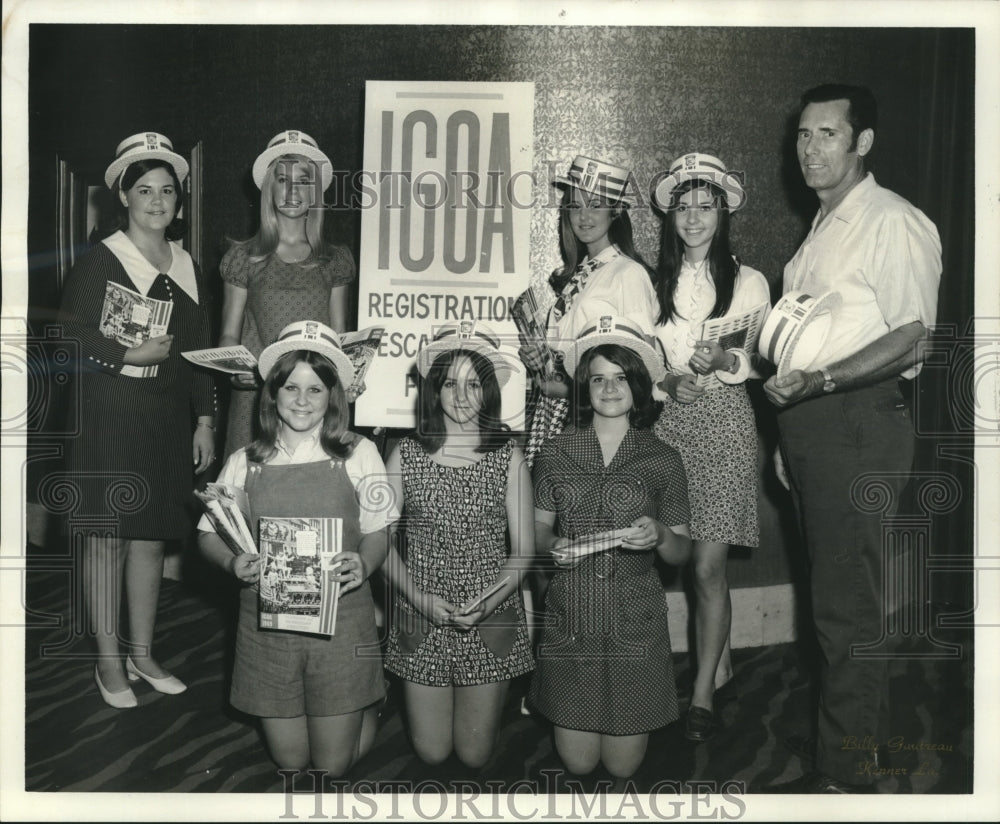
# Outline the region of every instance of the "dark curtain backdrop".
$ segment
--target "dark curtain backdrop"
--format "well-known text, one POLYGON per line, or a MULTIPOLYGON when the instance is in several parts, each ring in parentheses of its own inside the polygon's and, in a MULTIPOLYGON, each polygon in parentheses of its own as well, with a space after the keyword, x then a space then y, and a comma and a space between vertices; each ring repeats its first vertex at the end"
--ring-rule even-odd
MULTIPOLYGON (((812 85, 831 80, 867 84, 879 98, 881 119, 872 166, 879 181, 923 209, 940 226, 945 260, 939 320, 964 332, 971 321, 973 301, 974 31, 901 29, 320 26, 93 26, 33 24, 30 33, 30 321, 39 331, 51 317, 59 295, 53 269, 56 153, 98 184, 119 139, 150 128, 168 134, 182 152, 201 140, 205 158, 203 197, 204 266, 214 278, 227 238, 248 236, 256 228, 257 194, 249 175, 250 164, 272 134, 296 127, 315 136, 338 168, 361 169, 365 80, 406 79, 535 82, 535 194, 545 201, 553 162, 562 170, 578 151, 622 163, 647 180, 679 154, 694 150, 715 153, 746 174, 749 203, 733 220, 733 245, 747 263, 763 271, 778 294, 783 266, 805 235, 816 199, 803 185, 792 147, 799 94, 812 85)), ((959 477, 964 497, 946 516, 948 541, 936 539, 934 550, 968 554, 972 546, 972 478, 967 440, 954 416, 947 368, 927 369, 914 394, 923 430, 918 468, 959 477)), ((751 563, 734 565, 737 586, 788 579, 786 501, 762 466, 762 548, 751 563)), ((559 260, 555 212, 538 208, 532 216, 531 277, 540 284, 559 260)), ((659 224, 652 211, 635 211, 636 244, 647 260, 656 260, 659 224)), ((329 234, 358 252, 359 213, 333 210, 328 217, 329 234)), ((758 403, 764 447, 772 444, 773 414, 758 403)), ((33 478, 50 468, 43 460, 31 467, 33 478)), ((47 442, 43 433, 32 441, 36 450, 47 442)))

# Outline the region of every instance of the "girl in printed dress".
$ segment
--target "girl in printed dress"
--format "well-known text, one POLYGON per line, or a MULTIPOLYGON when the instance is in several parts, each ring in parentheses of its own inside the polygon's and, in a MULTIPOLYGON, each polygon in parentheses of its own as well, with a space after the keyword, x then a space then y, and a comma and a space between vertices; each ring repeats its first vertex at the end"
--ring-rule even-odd
POLYGON ((657 287, 660 305, 657 334, 667 357, 668 374, 657 388, 665 394, 663 411, 654 428, 657 435, 680 452, 688 475, 693 546, 694 616, 697 669, 685 731, 687 739, 698 742, 712 738, 717 724, 714 709, 714 690, 732 678, 729 650, 731 607, 726 568, 729 544, 754 547, 758 544, 757 497, 757 437, 755 420, 744 382, 754 375, 747 351, 739 348, 723 348, 718 341, 700 339, 701 325, 709 318, 724 319, 769 302, 769 287, 764 276, 732 255, 729 239, 730 213, 741 207, 746 197, 738 176, 730 173, 718 158, 694 152, 677 159, 654 193, 655 203, 665 212, 657 287))
POLYGON ((512 444, 510 431, 500 418, 500 387, 511 372, 496 335, 483 323, 445 326, 418 354, 420 378, 416 434, 402 440, 387 462, 390 479, 404 507, 405 549, 391 548, 385 570, 397 593, 385 667, 403 679, 406 711, 413 744, 421 760, 435 764, 444 761, 453 750, 465 765, 481 768, 493 753, 499 734, 501 714, 510 681, 533 667, 519 583, 534 546, 531 524, 531 480, 520 450, 512 444))

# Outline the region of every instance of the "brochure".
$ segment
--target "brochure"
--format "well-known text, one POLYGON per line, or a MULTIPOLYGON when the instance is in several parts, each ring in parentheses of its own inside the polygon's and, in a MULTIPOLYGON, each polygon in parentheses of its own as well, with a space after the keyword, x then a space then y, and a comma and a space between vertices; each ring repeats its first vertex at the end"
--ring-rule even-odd
MULTIPOLYGON (((356 396, 360 394, 364 381, 385 331, 385 327, 370 327, 363 330, 340 334, 340 343, 343 351, 352 362, 355 372, 354 382, 344 389, 350 394, 353 389, 356 396)), ((193 363, 230 374, 255 374, 257 367, 257 360, 246 346, 219 347, 182 352, 183 357, 193 363)))
MULTIPOLYGON (((765 302, 741 314, 706 320, 702 326, 700 340, 718 341, 723 350, 738 348, 752 354, 756 351, 757 341, 765 318, 770 307, 769 302, 765 302)), ((704 375, 697 376, 697 384, 705 388, 713 385, 718 381, 713 371, 704 375)))
POLYGON ((384 327, 368 327, 366 329, 341 335, 340 340, 342 349, 351 361, 355 371, 354 379, 351 385, 345 388, 349 397, 356 397, 362 393, 365 377, 378 349, 381 340, 385 331, 384 327))
POLYGON ((558 550, 553 550, 551 554, 560 556, 564 560, 577 560, 586 556, 609 550, 620 545, 622 541, 632 533, 633 529, 629 527, 591 534, 579 537, 566 546, 558 550))
POLYGON ((209 517, 218 534, 235 554, 249 553, 257 554, 258 550, 253 538, 249 523, 250 519, 248 499, 245 491, 236 487, 220 483, 208 483, 204 490, 195 490, 195 494, 204 504, 209 517))
POLYGON ((458 615, 466 615, 477 607, 485 600, 503 588, 510 580, 510 576, 507 576, 482 592, 457 610, 458 615))
MULTIPOLYGON (((165 301, 147 297, 118 283, 107 281, 99 331, 106 337, 111 338, 129 348, 134 348, 149 339, 166 335, 173 306, 172 301, 165 301)), ((125 364, 120 372, 125 376, 143 378, 154 377, 158 372, 158 365, 140 366, 125 364)))
POLYGON ((336 616, 340 593, 340 582, 333 579, 340 562, 333 563, 332 558, 341 551, 342 535, 342 518, 299 518, 262 516, 259 521, 259 538, 261 561, 261 572, 259 594, 259 628, 333 636, 335 632, 336 616))
POLYGON ((523 345, 535 347, 546 365, 546 371, 550 368, 551 360, 546 334, 546 322, 545 313, 540 310, 536 292, 530 287, 513 302, 510 309, 511 317, 518 329, 523 345))
POLYGON ((254 375, 257 367, 257 360, 247 347, 240 345, 235 346, 221 347, 198 350, 193 350, 181 353, 184 358, 193 363, 215 369, 230 374, 245 374, 254 375))

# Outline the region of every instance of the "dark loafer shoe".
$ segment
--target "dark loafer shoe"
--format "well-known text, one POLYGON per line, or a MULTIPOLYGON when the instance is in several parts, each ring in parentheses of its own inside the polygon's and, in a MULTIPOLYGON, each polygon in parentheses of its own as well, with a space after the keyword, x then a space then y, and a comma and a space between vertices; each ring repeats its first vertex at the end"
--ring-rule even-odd
POLYGON ((685 736, 688 740, 695 742, 705 742, 713 737, 716 729, 716 721, 712 711, 696 706, 690 706, 686 717, 685 736))
POLYGON ((799 758, 811 766, 815 762, 816 750, 816 739, 811 737, 796 735, 791 735, 782 740, 785 747, 799 758))
POLYGON ((759 792, 777 794, 846 794, 869 793, 875 792, 874 786, 867 784, 850 784, 820 773, 813 771, 791 781, 770 785, 760 788, 759 792))

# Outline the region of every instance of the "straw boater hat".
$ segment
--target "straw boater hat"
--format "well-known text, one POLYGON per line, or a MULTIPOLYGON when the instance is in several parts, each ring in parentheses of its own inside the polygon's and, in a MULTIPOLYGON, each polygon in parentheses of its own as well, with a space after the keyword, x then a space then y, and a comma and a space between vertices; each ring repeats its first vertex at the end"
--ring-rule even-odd
POLYGON ((662 358, 648 335, 644 334, 639 324, 627 318, 609 315, 597 317, 583 329, 575 342, 565 352, 564 367, 569 375, 575 375, 576 369, 586 352, 595 347, 606 344, 615 344, 629 349, 640 356, 653 382, 658 383, 667 372, 662 358))
POLYGON ((627 192, 628 183, 631 178, 631 173, 629 169, 578 154, 573 160, 566 176, 557 176, 552 183, 559 188, 576 188, 584 192, 602 197, 611 203, 629 206, 632 202, 632 195, 627 192))
POLYGON ((336 368, 340 382, 345 387, 350 386, 354 378, 354 368, 351 360, 342 350, 337 332, 318 321, 297 321, 284 327, 276 341, 265 348, 259 358, 258 366, 261 376, 265 380, 278 359, 288 352, 302 350, 317 352, 330 360, 336 368))
POLYGON ((669 210, 672 192, 683 183, 689 180, 703 180, 714 184, 723 190, 726 197, 728 212, 734 212, 745 203, 746 195, 737 174, 728 172, 725 164, 718 158, 704 153, 688 153, 678 158, 671 164, 668 175, 658 183, 653 196, 654 203, 661 211, 669 210))
POLYGON ((115 182, 131 163, 145 159, 160 159, 169 163, 173 168, 180 182, 183 182, 188 173, 189 165, 185 159, 174 152, 171 141, 163 135, 155 132, 145 132, 133 135, 122 141, 116 149, 116 156, 105 172, 105 182, 109 189, 113 187, 115 182))
POLYGON ((272 138, 267 147, 256 159, 252 168, 252 176, 257 187, 261 188, 267 169, 275 159, 284 155, 296 155, 305 157, 315 162, 322 172, 322 187, 325 192, 332 180, 332 165, 327 155, 320 150, 315 140, 306 133, 296 130, 286 130, 272 138))
POLYGON ((840 292, 827 292, 816 299, 800 290, 785 293, 770 312, 762 328, 759 339, 758 350, 762 356, 776 365, 779 379, 795 369, 808 369, 815 361, 828 337, 835 314, 841 303, 840 292))
POLYGON ((498 383, 502 388, 507 382, 512 372, 518 368, 519 360, 515 353, 502 344, 500 337, 483 321, 467 320, 456 323, 446 324, 436 330, 432 339, 423 346, 418 353, 417 364, 421 376, 426 377, 435 359, 444 352, 461 349, 478 352, 487 358, 493 366, 498 383))

